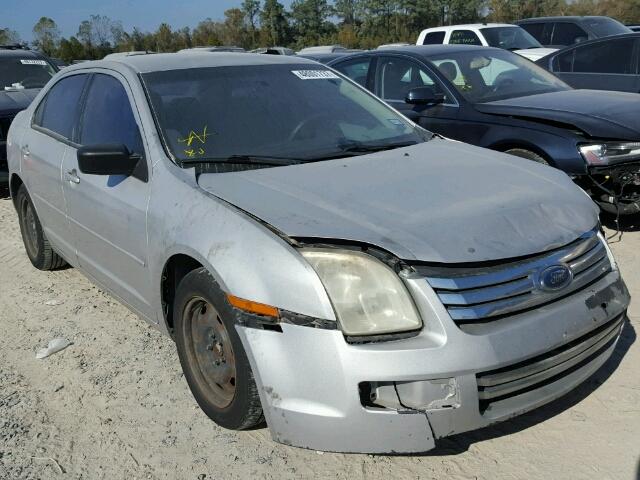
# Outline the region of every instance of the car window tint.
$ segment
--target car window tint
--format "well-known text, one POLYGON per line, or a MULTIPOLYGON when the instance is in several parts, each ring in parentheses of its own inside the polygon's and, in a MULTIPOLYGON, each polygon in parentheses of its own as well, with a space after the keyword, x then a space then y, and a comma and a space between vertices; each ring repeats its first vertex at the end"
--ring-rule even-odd
POLYGON ((135 119, 127 93, 122 84, 116 78, 102 74, 97 74, 93 77, 87 96, 82 121, 82 128, 80 139, 81 145, 124 144, 130 152, 142 155, 144 152, 138 126, 135 119))
POLYGON ((588 34, 580 27, 572 23, 556 23, 553 33, 553 37, 551 43, 554 45, 571 45, 585 41, 588 39, 588 34))
POLYGON ((341 64, 335 66, 336 69, 365 88, 371 63, 371 57, 366 57, 341 63, 341 64))
POLYGON ((595 73, 622 74, 630 74, 634 73, 632 67, 632 55, 630 55, 634 47, 635 39, 631 38, 619 40, 599 42, 595 44, 575 48, 575 55, 573 59, 573 69, 564 71, 595 73))
POLYGON ((518 70, 518 66, 512 63, 499 59, 493 59, 488 66, 478 69, 478 71, 482 77, 484 82, 488 86, 494 86, 497 80, 504 72, 503 79, 509 72, 514 73, 518 70))
POLYGON ((433 62, 444 75, 450 81, 456 85, 461 86, 465 85, 465 79, 456 60, 449 58, 444 58, 433 62))
POLYGON ((482 45, 482 44, 478 36, 473 31, 467 30, 456 30, 451 33, 451 36, 448 43, 452 44, 478 45, 482 45))
POLYGON ((432 74, 425 69, 420 67, 416 62, 401 58, 387 57, 379 58, 376 79, 377 91, 380 97, 386 100, 401 101, 405 101, 408 92, 414 88, 426 86, 431 86, 436 88, 436 92, 444 93, 442 89, 434 79, 432 74))
POLYGON ((521 24, 520 26, 541 43, 542 39, 545 23, 527 23, 525 24, 521 24))
POLYGON ((436 31, 438 32, 433 32, 427 33, 423 41, 424 46, 425 45, 434 44, 442 44, 444 40, 445 36, 445 32, 443 31, 436 31))
POLYGON ((64 78, 55 84, 47 93, 43 100, 39 105, 36 111, 34 119, 35 124, 56 133, 69 140, 73 140, 74 128, 78 123, 78 115, 80 100, 87 79, 87 75, 75 75, 64 78))
POLYGON ((573 72, 573 61, 576 49, 572 49, 568 51, 555 57, 553 61, 552 68, 553 72, 573 72))

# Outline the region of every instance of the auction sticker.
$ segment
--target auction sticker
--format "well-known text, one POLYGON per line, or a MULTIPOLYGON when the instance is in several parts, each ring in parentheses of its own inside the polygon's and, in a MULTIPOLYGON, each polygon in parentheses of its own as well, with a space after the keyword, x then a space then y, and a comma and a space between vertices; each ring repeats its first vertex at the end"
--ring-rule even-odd
POLYGON ((339 79, 339 76, 332 72, 328 70, 299 70, 295 71, 292 71, 292 73, 302 80, 308 80, 331 79, 339 79))
POLYGON ((23 64, 28 65, 41 65, 46 66, 47 64, 48 63, 44 60, 30 59, 22 59, 19 61, 23 64))

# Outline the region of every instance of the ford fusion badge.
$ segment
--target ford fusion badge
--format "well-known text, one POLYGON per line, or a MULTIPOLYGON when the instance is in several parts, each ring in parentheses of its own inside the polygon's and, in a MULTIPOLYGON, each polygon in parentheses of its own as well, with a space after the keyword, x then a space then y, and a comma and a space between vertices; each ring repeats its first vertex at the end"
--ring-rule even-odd
POLYGON ((549 291, 558 291, 568 286, 572 282, 573 274, 570 268, 564 265, 554 265, 543 269, 539 276, 539 283, 542 290, 549 291))

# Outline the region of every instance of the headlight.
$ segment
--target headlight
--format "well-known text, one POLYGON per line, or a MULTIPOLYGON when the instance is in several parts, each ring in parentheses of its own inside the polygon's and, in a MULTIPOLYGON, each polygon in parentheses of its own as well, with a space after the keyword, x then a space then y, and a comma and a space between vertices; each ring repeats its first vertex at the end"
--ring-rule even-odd
POLYGON ((412 299, 399 276, 389 267, 373 257, 364 253, 338 250, 307 249, 301 252, 318 274, 330 298, 344 334, 350 336, 355 336, 401 332, 419 329, 422 323, 412 299))
POLYGON ((618 269, 617 263, 608 243, 604 235, 600 232, 598 232, 598 236, 600 240, 604 245, 612 268, 614 271, 618 269))
POLYGON ((583 145, 579 147, 580 153, 588 165, 593 166, 603 166, 626 162, 640 159, 640 142, 612 142, 608 143, 587 145, 583 145))

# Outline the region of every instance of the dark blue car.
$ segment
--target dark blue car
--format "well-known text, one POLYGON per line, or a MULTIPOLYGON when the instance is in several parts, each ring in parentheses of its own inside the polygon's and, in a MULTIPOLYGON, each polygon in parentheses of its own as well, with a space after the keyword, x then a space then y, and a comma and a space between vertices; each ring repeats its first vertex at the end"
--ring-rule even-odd
POLYGON ((450 138, 545 163, 565 171, 608 212, 623 214, 640 212, 640 94, 583 90, 575 90, 550 73, 514 53, 497 48, 456 45, 406 46, 391 50, 365 52, 333 60, 329 65, 351 78, 380 97, 424 128, 450 138))

